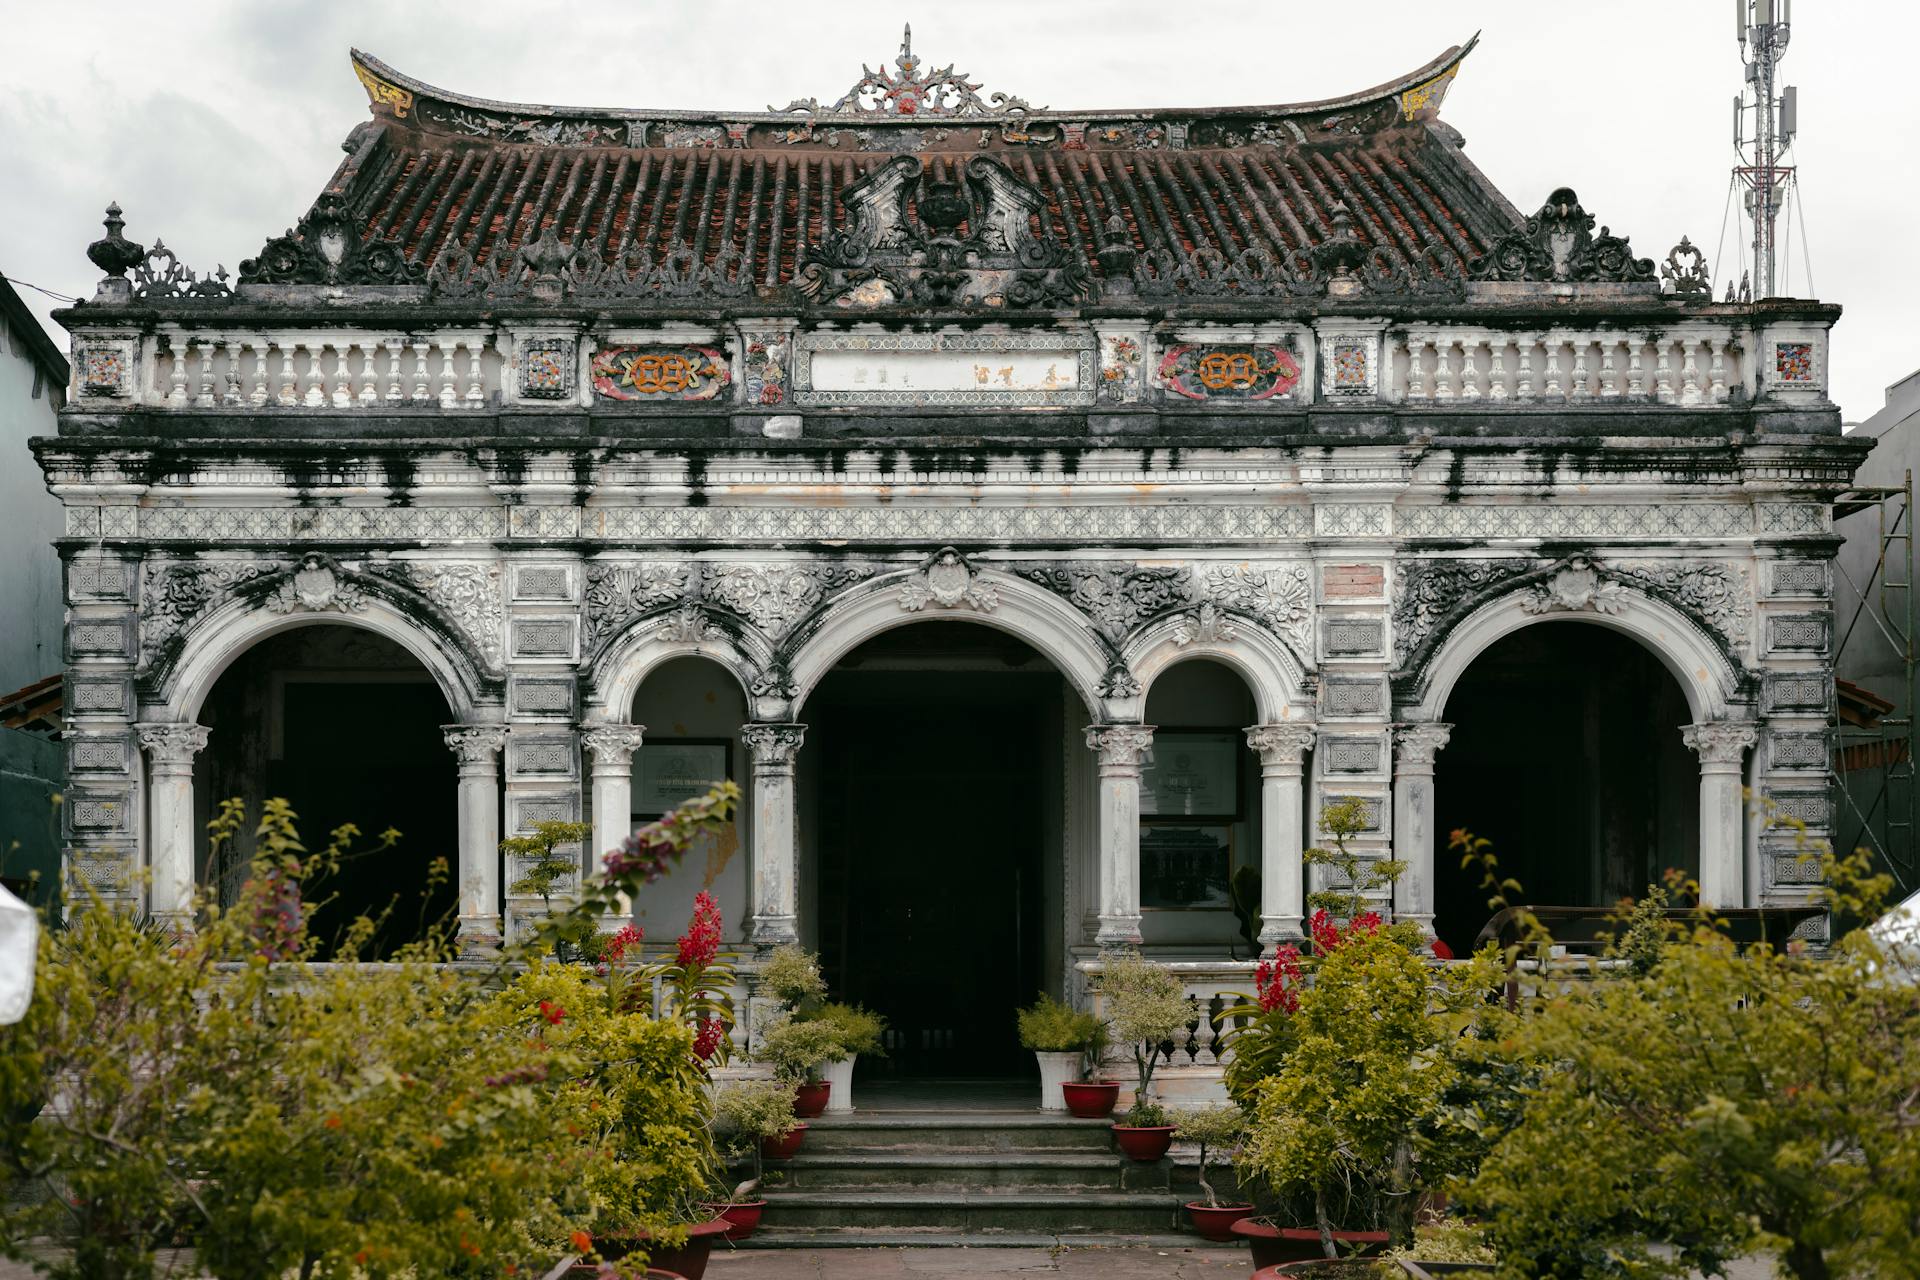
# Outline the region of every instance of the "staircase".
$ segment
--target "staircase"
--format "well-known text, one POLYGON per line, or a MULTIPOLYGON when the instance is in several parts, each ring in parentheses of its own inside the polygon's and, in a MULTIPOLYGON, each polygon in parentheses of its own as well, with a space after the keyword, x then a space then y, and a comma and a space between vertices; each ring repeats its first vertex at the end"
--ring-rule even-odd
POLYGON ((792 1161, 769 1163, 764 1224, 743 1247, 768 1248, 916 1245, 1021 1246, 1151 1242, 1187 1247, 1201 1242, 1187 1227, 1182 1204, 1196 1195, 1176 1189, 1172 1161, 1149 1165, 1126 1160, 1114 1149, 1107 1122, 1027 1110, 874 1110, 812 1119, 802 1150, 792 1161))

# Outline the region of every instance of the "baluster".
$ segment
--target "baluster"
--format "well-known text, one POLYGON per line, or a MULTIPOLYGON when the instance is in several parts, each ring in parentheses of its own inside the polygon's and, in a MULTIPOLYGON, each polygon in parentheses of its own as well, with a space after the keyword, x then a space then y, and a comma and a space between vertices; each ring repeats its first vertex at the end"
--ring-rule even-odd
POLYGON ((264 340, 249 341, 247 345, 253 355, 255 364, 250 402, 256 408, 265 406, 271 397, 269 387, 268 356, 270 344, 264 340))
POLYGON ((401 339, 389 338, 385 344, 388 355, 388 386, 386 398, 389 402, 397 402, 405 398, 400 369, 401 351, 404 344, 401 339))
POLYGON ((1574 365, 1570 382, 1570 397, 1574 399, 1586 399, 1592 395, 1589 383, 1590 375, 1588 365, 1588 350, 1591 344, 1587 339, 1577 339, 1572 342, 1574 365))
POLYGON ((1408 340, 1409 360, 1409 372, 1408 399, 1427 399, 1427 391, 1424 381, 1423 354, 1426 344, 1424 340, 1416 337, 1408 340))
POLYGON ((485 399, 483 383, 482 353, 485 340, 476 338, 466 343, 469 354, 468 383, 465 399, 468 408, 477 409, 484 407, 485 399))
POLYGON ((1627 394, 1632 397, 1642 397, 1645 393, 1644 367, 1642 354, 1644 342, 1636 340, 1629 340, 1627 348, 1628 352, 1628 381, 1627 394))
POLYGON ((1616 398, 1620 393, 1617 367, 1615 359, 1615 351, 1618 344, 1617 340, 1603 337, 1600 342, 1601 357, 1600 380, 1602 398, 1616 398))
POLYGON ((170 407, 183 408, 188 405, 189 399, 186 386, 187 380, 186 361, 191 349, 190 343, 183 341, 179 347, 171 349, 171 360, 169 376, 170 387, 167 400, 170 407))
POLYGON ((352 343, 338 343, 331 346, 335 354, 334 383, 330 399, 333 407, 343 409, 353 407, 354 395, 349 359, 352 347, 352 343))
POLYGON ((300 402, 299 385, 294 363, 294 345, 284 342, 280 347, 281 356, 280 387, 277 399, 281 406, 294 406, 300 402))
POLYGON ((1478 371, 1475 357, 1480 344, 1478 339, 1467 339, 1462 342, 1462 360, 1460 398, 1472 401, 1481 397, 1481 390, 1478 384, 1478 371))
POLYGON ((362 384, 359 396, 359 402, 362 408, 370 408, 379 402, 380 394, 374 364, 374 353, 378 345, 372 342, 362 342, 358 345, 361 353, 362 363, 361 376, 362 384))
POLYGON ((439 403, 443 409, 452 409, 458 407, 459 401, 456 383, 456 375, 454 363, 458 342, 444 341, 439 345, 442 356, 442 366, 440 377, 439 403))
POLYGON ((412 399, 417 403, 424 403, 429 400, 428 371, 428 344, 423 340, 417 340, 412 344, 416 359, 412 399))
POLYGON ((308 407, 322 407, 327 403, 326 386, 326 377, 323 365, 325 349, 325 343, 312 344, 302 344, 308 355, 306 375, 308 382, 304 402, 308 407))
POLYGON ((1655 391, 1656 399, 1663 403, 1671 403, 1674 397, 1671 356, 1671 343, 1662 336, 1656 342, 1657 361, 1655 391))
POLYGON ((1449 339, 1435 342, 1436 358, 1433 395, 1435 399, 1450 399, 1454 397, 1455 391, 1451 381, 1450 357, 1453 344, 1449 339))
POLYGON ((215 406, 216 402, 213 390, 214 381, 212 368, 214 351, 212 341, 203 340, 195 344, 199 357, 199 367, 197 379, 197 393, 194 399, 195 406, 203 408, 215 406))
POLYGON ((221 344, 224 361, 222 373, 223 388, 220 403, 228 407, 236 407, 242 404, 240 361, 242 352, 241 344, 234 341, 225 341, 221 344))
POLYGON ((1533 399, 1533 356, 1535 340, 1531 335, 1523 335, 1516 343, 1518 351, 1519 368, 1517 376, 1516 399, 1526 401, 1533 399))
POLYGON ((1681 403, 1688 405, 1695 405, 1701 402, 1700 372, 1696 356, 1696 342, 1692 340, 1683 340, 1681 344, 1683 364, 1681 374, 1681 403))
POLYGON ((1503 335, 1490 342, 1491 354, 1491 365, 1489 373, 1488 397, 1494 400, 1506 400, 1509 395, 1505 365, 1505 352, 1510 340, 1503 335))
POLYGON ((1547 398, 1556 400, 1565 398, 1565 392, 1561 381, 1560 358, 1560 341, 1556 335, 1548 335, 1545 340, 1547 363, 1545 378, 1544 394, 1547 398))
POLYGON ((1728 395, 1726 360, 1727 343, 1709 340, 1705 342, 1711 358, 1709 377, 1709 395, 1712 402, 1721 403, 1727 401, 1728 395))

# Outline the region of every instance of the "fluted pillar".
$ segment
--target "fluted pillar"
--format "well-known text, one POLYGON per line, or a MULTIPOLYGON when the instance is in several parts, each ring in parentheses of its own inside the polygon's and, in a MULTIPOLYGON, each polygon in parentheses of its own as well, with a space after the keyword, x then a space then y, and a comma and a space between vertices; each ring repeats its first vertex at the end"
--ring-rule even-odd
POLYGON ((1251 726, 1245 731, 1248 746, 1259 754, 1261 765, 1261 922, 1259 941, 1265 954, 1286 943, 1299 943, 1303 937, 1304 897, 1303 862, 1305 805, 1303 759, 1316 740, 1315 726, 1306 723, 1290 722, 1251 726))
POLYGON ((196 844, 193 769, 195 756, 207 746, 209 730, 194 723, 149 723, 135 725, 137 739, 148 758, 147 790, 149 887, 148 902, 150 919, 169 928, 182 931, 193 928, 196 844))
POLYGON ((1749 721, 1723 721, 1684 725, 1683 740, 1700 757, 1699 838, 1699 873, 1700 899, 1703 904, 1725 908, 1746 906, 1744 879, 1744 820, 1742 763, 1745 751, 1757 742, 1757 725, 1749 721))
POLYGON ((1393 856, 1407 865, 1397 887, 1394 918, 1417 921, 1430 936, 1433 931, 1436 871, 1435 796, 1433 782, 1435 755, 1448 743, 1452 725, 1435 722, 1394 726, 1393 856))
MULTIPOLYGON (((625 840, 632 830, 632 755, 642 744, 644 727, 631 725, 585 726, 581 732, 581 743, 591 757, 591 848, 587 871, 591 874, 600 872, 606 855, 625 840)), ((631 916, 631 904, 623 897, 615 913, 622 917, 631 916)))
POLYGON ((1102 947, 1137 945, 1141 940, 1140 890, 1140 788, 1143 760, 1152 746, 1153 727, 1140 725, 1097 725, 1086 728, 1086 744, 1098 753, 1097 835, 1099 860, 1098 927, 1095 941, 1102 947))
POLYGON ((807 726, 797 723, 744 724, 740 735, 752 758, 751 796, 753 809, 752 856, 752 917, 748 939, 761 946, 797 941, 797 829, 795 759, 807 726))
POLYGON ((462 954, 479 954, 499 948, 503 932, 500 911, 500 793, 499 756, 506 739, 506 729, 496 725, 443 725, 446 743, 458 759, 458 941, 462 954))

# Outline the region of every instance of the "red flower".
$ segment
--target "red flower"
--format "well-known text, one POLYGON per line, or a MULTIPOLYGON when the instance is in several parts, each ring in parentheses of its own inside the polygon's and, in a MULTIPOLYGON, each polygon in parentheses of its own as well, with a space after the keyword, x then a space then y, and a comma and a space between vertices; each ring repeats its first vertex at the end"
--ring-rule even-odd
POLYGON ((610 937, 606 944, 604 954, 609 961, 617 963, 623 959, 627 950, 641 943, 644 937, 644 931, 629 923, 610 937))
POLYGON ((721 939, 722 921, 720 910, 709 893, 702 891, 696 895, 694 912, 687 932, 678 939, 677 961, 682 968, 689 969, 711 965, 715 959, 721 939))
POLYGON ((1290 944, 1278 947, 1271 961, 1261 961, 1257 968, 1255 978, 1258 1003, 1263 1010, 1269 1012, 1279 1010, 1290 1015, 1299 1011, 1299 989, 1302 977, 1298 949, 1290 944))
POLYGON ((1357 936, 1373 936, 1384 924, 1379 912, 1369 911, 1348 922, 1344 930, 1335 925, 1324 909, 1317 909, 1310 920, 1309 927, 1316 954, 1324 956, 1334 951, 1345 942, 1357 936))
POLYGON ((575 1230, 569 1235, 570 1242, 576 1252, 584 1254, 592 1251, 593 1244, 591 1236, 584 1230, 575 1230))
POLYGON ((558 1025, 566 1015, 566 1011, 561 1007, 549 1001, 543 1000, 538 1003, 538 1013, 551 1025, 558 1025))
POLYGON ((696 1023, 696 1037, 693 1049, 696 1057, 703 1061, 710 1060, 718 1050, 725 1036, 725 1025, 720 1018, 713 1018, 696 1023))

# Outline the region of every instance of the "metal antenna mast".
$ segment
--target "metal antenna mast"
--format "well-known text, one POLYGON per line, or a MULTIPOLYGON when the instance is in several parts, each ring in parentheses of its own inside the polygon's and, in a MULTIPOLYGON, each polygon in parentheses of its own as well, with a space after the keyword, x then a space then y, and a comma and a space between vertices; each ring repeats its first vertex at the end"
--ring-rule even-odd
POLYGON ((1733 174, 1746 188, 1745 207, 1752 226, 1753 297, 1779 296, 1777 221, 1788 201, 1796 170, 1783 162, 1797 130, 1797 90, 1792 86, 1776 89, 1778 69, 1790 39, 1791 0, 1736 0, 1737 36, 1745 65, 1746 90, 1734 100, 1734 144, 1739 161, 1733 174), (1752 115, 1751 136, 1746 129, 1748 113, 1752 115))

